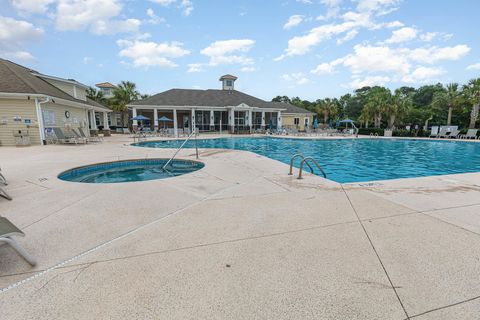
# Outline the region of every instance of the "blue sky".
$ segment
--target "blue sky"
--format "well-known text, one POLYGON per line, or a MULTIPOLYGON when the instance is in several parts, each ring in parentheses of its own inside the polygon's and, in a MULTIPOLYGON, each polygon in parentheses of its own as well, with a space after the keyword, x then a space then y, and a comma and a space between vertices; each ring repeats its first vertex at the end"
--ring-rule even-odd
POLYGON ((339 96, 363 85, 383 85, 393 88, 404 85, 416 87, 435 82, 464 82, 480 75, 480 43, 475 23, 480 6, 480 2, 475 0, 442 1, 424 0, 286 0, 275 1, 167 0, 136 1, 129 0, 0 0, 0 56, 30 67, 46 74, 75 79, 89 85, 105 81, 116 83, 122 80, 134 81, 141 92, 151 94, 174 88, 220 88, 219 76, 228 73, 238 76, 237 89, 268 100, 277 95, 299 96, 305 99, 313 99, 339 96))

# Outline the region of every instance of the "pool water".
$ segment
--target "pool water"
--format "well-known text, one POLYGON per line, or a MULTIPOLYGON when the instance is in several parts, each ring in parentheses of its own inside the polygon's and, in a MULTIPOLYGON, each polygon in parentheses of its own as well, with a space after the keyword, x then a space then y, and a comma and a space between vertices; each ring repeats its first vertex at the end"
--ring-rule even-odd
POLYGON ((174 160, 163 170, 162 168, 169 159, 144 159, 140 160, 129 160, 95 164, 87 166, 72 169, 61 173, 57 178, 67 181, 87 183, 114 183, 127 182, 142 181, 167 178, 181 175, 195 171, 204 167, 204 163, 186 160, 174 160))
MULTIPOLYGON (((480 143, 473 142, 402 139, 327 139, 322 140, 263 137, 257 138, 249 137, 233 138, 201 139, 197 140, 198 148, 215 148, 244 150, 249 151, 289 164, 292 155, 296 153, 314 157, 324 169, 328 179, 341 183, 361 182, 392 179, 417 177, 480 171, 480 143)), ((147 141, 133 144, 137 146, 157 148, 178 148, 184 140, 171 140, 169 141, 147 141)), ((192 139, 185 145, 186 149, 195 147, 195 143, 192 139)), ((294 165, 298 168, 300 160, 297 160, 294 165)), ((317 170, 315 174, 322 175, 317 170)))

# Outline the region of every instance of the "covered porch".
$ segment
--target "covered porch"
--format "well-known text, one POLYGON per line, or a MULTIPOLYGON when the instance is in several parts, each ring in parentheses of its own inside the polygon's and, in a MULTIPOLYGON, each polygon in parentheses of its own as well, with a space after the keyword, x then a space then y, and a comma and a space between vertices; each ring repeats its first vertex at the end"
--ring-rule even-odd
POLYGON ((198 132, 202 132, 242 134, 248 134, 258 132, 263 132, 268 129, 277 129, 281 128, 281 110, 263 110, 250 107, 246 105, 242 105, 234 107, 197 107, 175 108, 155 107, 149 108, 148 106, 134 107, 130 107, 131 114, 131 119, 142 116, 147 119, 142 121, 136 120, 132 120, 132 127, 133 131, 141 130, 165 133, 177 137, 181 135, 190 134, 195 127, 198 132))

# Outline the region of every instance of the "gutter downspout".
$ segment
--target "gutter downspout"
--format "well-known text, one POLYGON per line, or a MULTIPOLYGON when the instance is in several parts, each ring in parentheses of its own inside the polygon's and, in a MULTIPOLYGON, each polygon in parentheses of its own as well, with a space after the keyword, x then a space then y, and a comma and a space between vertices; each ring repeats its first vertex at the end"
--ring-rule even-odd
POLYGON ((46 96, 44 101, 39 101, 39 98, 35 98, 35 104, 37 116, 37 120, 39 124, 39 130, 41 143, 42 145, 46 145, 45 131, 43 119, 43 115, 42 111, 41 104, 45 103, 50 102, 50 97, 46 96))

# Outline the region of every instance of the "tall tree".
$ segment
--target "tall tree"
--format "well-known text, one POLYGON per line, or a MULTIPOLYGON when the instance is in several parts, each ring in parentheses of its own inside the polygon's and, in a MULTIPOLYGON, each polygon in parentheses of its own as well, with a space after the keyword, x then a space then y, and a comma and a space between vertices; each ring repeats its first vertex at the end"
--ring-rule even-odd
POLYGON ((459 85, 456 83, 450 83, 452 84, 447 84, 443 91, 436 91, 433 96, 432 106, 435 108, 444 109, 448 109, 447 121, 447 125, 451 125, 452 114, 454 109, 458 108, 461 104, 462 97, 462 93, 459 89, 459 85))
POLYGON ((103 92, 96 89, 92 87, 89 87, 86 91, 86 93, 87 97, 91 99, 100 103, 104 103, 106 102, 106 98, 104 97, 103 92))
POLYGON ((271 101, 273 102, 277 102, 290 103, 291 101, 289 97, 287 96, 278 96, 274 97, 271 101))
POLYGON ((388 118, 388 129, 394 129, 395 121, 399 118, 405 116, 408 112, 412 105, 411 95, 407 91, 400 89, 396 89, 394 95, 389 99, 389 103, 386 105, 385 112, 388 118))
POLYGON ((391 99, 391 93, 389 89, 379 86, 375 86, 368 92, 367 97, 367 102, 364 107, 362 111, 364 114, 364 118, 369 115, 373 115, 374 124, 375 128, 380 128, 382 120, 384 114, 386 109, 387 109, 391 99))
POLYGON ((470 115, 470 119, 469 128, 473 129, 475 127, 479 112, 480 104, 480 78, 470 80, 468 84, 464 86, 464 90, 466 98, 470 103, 472 107, 470 115))
POLYGON ((335 115, 337 114, 338 100, 334 99, 327 98, 322 100, 321 99, 317 100, 316 108, 318 113, 322 114, 324 119, 324 123, 327 124, 330 117, 335 115))
POLYGON ((111 106, 114 111, 121 112, 122 116, 122 123, 124 127, 127 123, 125 119, 125 115, 128 115, 128 110, 127 105, 131 102, 138 99, 140 95, 136 88, 135 83, 128 81, 123 81, 117 85, 113 92, 112 102, 111 106))

